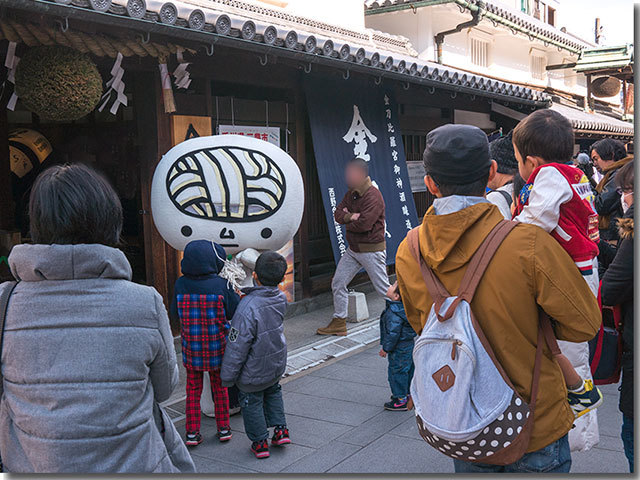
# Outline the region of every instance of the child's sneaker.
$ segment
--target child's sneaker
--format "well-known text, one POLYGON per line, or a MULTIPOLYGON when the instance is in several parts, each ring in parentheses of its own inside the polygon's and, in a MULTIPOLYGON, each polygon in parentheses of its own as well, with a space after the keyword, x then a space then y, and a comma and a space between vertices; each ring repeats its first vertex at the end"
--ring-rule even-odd
POLYGON ((196 446, 200 444, 203 440, 201 435, 198 431, 194 433, 187 433, 186 436, 186 440, 185 442, 186 446, 196 446))
POLYGON ((392 397, 391 401, 384 404, 384 409, 392 411, 407 411, 408 409, 407 405, 408 401, 408 397, 398 398, 394 398, 392 397))
POLYGON ((292 443, 289 436, 289 432, 285 425, 281 427, 274 427, 274 434, 272 438, 272 445, 276 446, 280 446, 292 443))
POLYGON ((577 390, 569 390, 568 395, 568 399, 570 406, 574 412, 576 419, 587 413, 599 407, 603 402, 603 395, 597 387, 594 387, 592 380, 585 380, 581 388, 577 390))
POLYGON ((222 429, 218 431, 217 435, 220 442, 224 442, 228 441, 232 438, 232 434, 230 429, 222 429))
POLYGON ((270 455, 269 450, 268 441, 266 439, 260 442, 253 442, 251 446, 251 450, 255 455, 259 459, 268 458, 270 455))

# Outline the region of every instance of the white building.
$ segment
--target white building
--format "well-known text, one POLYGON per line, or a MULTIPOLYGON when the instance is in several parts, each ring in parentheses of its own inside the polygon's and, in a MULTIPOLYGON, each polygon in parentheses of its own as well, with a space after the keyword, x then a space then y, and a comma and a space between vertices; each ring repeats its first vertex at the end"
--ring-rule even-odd
MULTIPOLYGON (((600 124, 611 124, 611 131, 622 130, 632 136, 632 125, 619 120, 622 115, 620 95, 598 99, 597 110, 611 116, 594 113, 586 113, 587 77, 570 67, 562 69, 562 64, 572 65, 576 63, 582 50, 597 47, 594 43, 576 36, 561 27, 564 17, 570 15, 577 2, 569 7, 559 0, 365 0, 365 25, 371 28, 407 37, 421 60, 435 62, 446 66, 500 80, 545 91, 553 95, 555 104, 565 104, 558 108, 576 124, 581 119, 589 118, 600 124)), ((493 123, 487 115, 482 126, 489 129, 493 123)), ((473 119, 459 117, 455 121, 469 121, 473 119)), ((497 106, 501 113, 509 113, 497 106)), ((477 117, 475 122, 483 122, 477 117)))

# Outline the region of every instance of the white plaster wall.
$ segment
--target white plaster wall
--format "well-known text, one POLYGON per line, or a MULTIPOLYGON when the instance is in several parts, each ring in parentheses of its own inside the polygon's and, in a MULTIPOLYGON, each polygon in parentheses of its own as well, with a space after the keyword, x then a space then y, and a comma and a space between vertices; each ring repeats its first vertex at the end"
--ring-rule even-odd
POLYGON ((355 30, 363 30, 365 27, 364 14, 364 9, 362 0, 324 0, 320 1, 304 0, 288 0, 284 10, 292 14, 299 15, 311 18, 331 24, 341 26, 355 30))
MULTIPOLYGON (((548 71, 545 80, 534 79, 531 74, 531 61, 532 51, 546 58, 547 65, 575 62, 578 57, 565 50, 560 51, 554 46, 545 46, 543 42, 536 40, 532 42, 524 35, 514 35, 506 28, 494 27, 492 23, 485 20, 479 26, 445 37, 443 48, 443 64, 510 82, 522 83, 540 87, 552 87, 558 90, 580 96, 586 96, 586 79, 584 75, 575 73, 572 69, 548 71), (490 42, 490 64, 487 69, 472 64, 470 58, 470 35, 478 35, 490 42)), ((409 10, 365 16, 366 27, 408 37, 422 61, 436 61, 434 36, 439 32, 451 29, 460 23, 471 19, 468 12, 462 13, 454 5, 442 5, 432 7, 418 8, 416 12, 409 10)), ((519 8, 519 0, 505 0, 501 2, 519 8)), ((619 97, 613 97, 605 100, 619 105, 619 97)), ((559 2, 546 2, 560 8, 559 2)))

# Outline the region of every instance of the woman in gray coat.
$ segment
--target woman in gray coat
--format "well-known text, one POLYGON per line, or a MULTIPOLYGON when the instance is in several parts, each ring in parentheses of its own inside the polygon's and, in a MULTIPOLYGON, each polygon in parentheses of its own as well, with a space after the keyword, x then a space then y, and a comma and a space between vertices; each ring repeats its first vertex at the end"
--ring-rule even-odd
POLYGON ((173 425, 157 404, 169 398, 178 381, 178 368, 167 314, 161 298, 153 288, 131 283, 131 266, 122 252, 117 249, 122 226, 122 210, 118 197, 106 180, 90 168, 81 165, 54 166, 40 175, 33 187, 30 200, 30 227, 34 244, 14 246, 9 258, 12 273, 19 282, 11 295, 6 316, 1 361, 4 390, 0 405, 0 450, 5 470, 11 472, 193 472, 195 468, 173 425))

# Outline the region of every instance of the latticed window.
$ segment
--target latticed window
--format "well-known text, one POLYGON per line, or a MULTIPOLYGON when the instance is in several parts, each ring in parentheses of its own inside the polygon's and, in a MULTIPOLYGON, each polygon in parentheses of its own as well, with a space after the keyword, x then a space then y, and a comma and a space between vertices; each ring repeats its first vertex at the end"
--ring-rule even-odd
POLYGON ((538 55, 533 55, 531 58, 531 74, 534 79, 542 80, 546 80, 546 58, 542 56, 538 55))
POLYGON ((471 38, 470 48, 470 52, 471 60, 472 64, 482 67, 489 67, 489 42, 476 38, 471 38))

